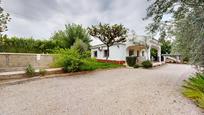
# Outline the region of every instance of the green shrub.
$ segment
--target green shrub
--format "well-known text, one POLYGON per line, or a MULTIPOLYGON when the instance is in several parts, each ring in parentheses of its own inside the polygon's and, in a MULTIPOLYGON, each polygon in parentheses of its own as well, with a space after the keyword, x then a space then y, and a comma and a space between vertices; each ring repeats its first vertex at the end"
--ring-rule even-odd
POLYGON ((91 58, 91 51, 86 51, 81 54, 81 58, 91 58))
POLYGON ((35 74, 35 68, 30 64, 26 67, 25 72, 26 70, 26 75, 29 77, 33 77, 35 74))
POLYGON ((136 63, 136 61, 137 57, 135 56, 128 56, 127 58, 126 56, 126 61, 128 65, 128 66, 133 67, 136 63))
POLYGON ((43 76, 45 75, 47 71, 43 68, 40 68, 39 73, 42 77, 43 76))
POLYGON ((188 57, 184 57, 183 59, 183 63, 187 64, 189 62, 189 58, 188 57))
POLYGON ((196 74, 188 79, 189 80, 186 80, 183 86, 183 92, 182 90, 183 95, 187 97, 188 98, 192 99, 199 107, 204 108, 204 74, 200 73, 198 73, 196 74))
POLYGON ((141 66, 139 64, 135 64, 134 67, 135 68, 139 68, 141 66))
POLYGON ((77 50, 73 49, 60 49, 54 52, 57 54, 55 55, 54 64, 53 63, 54 67, 63 67, 63 70, 66 72, 75 72, 79 71, 79 67, 82 63, 81 60, 81 56, 77 50))
POLYGON ((76 58, 70 57, 66 59, 65 60, 63 66, 63 70, 66 72, 76 72, 80 70, 81 69, 79 69, 82 64, 81 60, 76 58))
POLYGON ((151 68, 153 66, 151 61, 147 60, 148 61, 143 61, 142 63, 142 67, 147 68, 151 68))
POLYGON ((54 61, 52 65, 55 67, 63 67, 64 66, 64 62, 68 59, 70 58, 73 59, 80 59, 80 55, 76 50, 72 49, 58 49, 54 51, 55 55, 54 56, 54 61))

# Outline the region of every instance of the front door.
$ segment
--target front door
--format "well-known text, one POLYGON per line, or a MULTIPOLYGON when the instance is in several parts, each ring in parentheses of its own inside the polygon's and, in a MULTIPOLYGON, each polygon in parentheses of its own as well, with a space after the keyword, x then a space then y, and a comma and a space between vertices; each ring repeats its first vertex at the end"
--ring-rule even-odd
POLYGON ((134 51, 135 50, 131 49, 129 51, 129 56, 133 56, 134 55, 134 51))

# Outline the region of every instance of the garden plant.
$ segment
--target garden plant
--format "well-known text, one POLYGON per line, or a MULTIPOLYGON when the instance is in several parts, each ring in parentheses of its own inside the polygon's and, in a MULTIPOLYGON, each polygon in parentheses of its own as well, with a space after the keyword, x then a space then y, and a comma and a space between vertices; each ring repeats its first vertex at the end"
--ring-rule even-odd
POLYGON ((186 80, 184 85, 183 86, 183 91, 182 91, 184 96, 191 99, 192 100, 196 103, 199 107, 204 108, 204 74, 202 73, 196 73, 196 74, 192 76, 187 80, 186 80))

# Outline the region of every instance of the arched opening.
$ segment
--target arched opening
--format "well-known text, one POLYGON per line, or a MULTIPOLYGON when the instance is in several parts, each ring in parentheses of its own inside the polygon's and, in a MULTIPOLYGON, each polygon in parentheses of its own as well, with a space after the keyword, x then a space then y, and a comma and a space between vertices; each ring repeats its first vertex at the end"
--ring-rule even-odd
POLYGON ((145 46, 137 45, 133 45, 126 48, 126 56, 136 56, 137 57, 137 61, 138 63, 143 61, 146 60, 146 55, 147 57, 146 51, 144 47, 145 46))
POLYGON ((158 50, 155 48, 151 48, 151 61, 158 61, 158 50))

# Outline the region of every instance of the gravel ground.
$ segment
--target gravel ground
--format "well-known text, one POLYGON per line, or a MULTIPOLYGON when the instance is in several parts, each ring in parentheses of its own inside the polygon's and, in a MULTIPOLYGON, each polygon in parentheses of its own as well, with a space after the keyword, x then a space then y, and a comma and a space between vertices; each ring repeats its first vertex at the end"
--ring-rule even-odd
POLYGON ((0 115, 202 115, 204 113, 189 100, 183 97, 180 92, 183 79, 186 79, 186 76, 194 72, 191 66, 185 65, 168 64, 161 67, 148 70, 142 69, 132 69, 124 68, 100 71, 82 75, 59 78, 46 79, 29 82, 22 84, 3 87, 0 87, 0 115))

